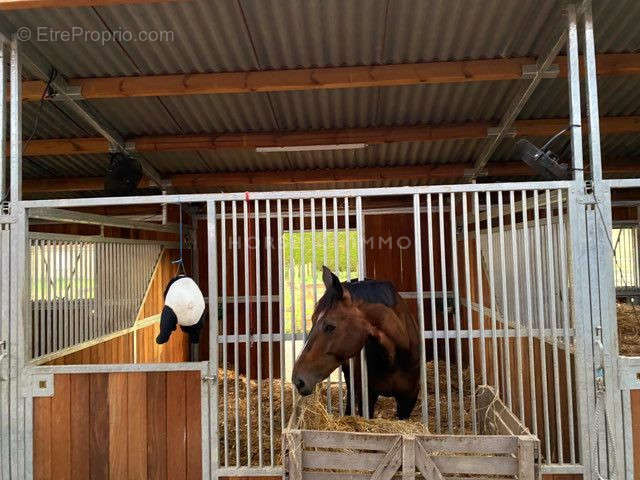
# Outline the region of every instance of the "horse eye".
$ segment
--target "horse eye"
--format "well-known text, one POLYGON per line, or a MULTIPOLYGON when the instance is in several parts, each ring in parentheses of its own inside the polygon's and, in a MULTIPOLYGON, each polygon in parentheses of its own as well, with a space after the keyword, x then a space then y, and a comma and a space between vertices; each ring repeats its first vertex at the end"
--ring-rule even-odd
POLYGON ((327 323, 324 327, 324 332, 328 334, 332 333, 335 329, 335 325, 334 325, 327 323))

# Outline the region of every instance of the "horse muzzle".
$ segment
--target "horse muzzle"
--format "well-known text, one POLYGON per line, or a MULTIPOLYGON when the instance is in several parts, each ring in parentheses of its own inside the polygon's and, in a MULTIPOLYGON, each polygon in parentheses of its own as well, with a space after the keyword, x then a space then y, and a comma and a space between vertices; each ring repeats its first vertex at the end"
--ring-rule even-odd
POLYGON ((302 376, 295 374, 292 377, 292 382, 295 386, 299 394, 303 396, 307 396, 311 394, 315 385, 310 383, 311 382, 305 380, 302 376))

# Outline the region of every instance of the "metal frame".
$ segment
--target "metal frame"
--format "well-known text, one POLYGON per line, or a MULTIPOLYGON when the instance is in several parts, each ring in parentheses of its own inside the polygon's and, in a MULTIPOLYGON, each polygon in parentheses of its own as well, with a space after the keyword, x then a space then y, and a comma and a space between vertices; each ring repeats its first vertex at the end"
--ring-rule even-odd
MULTIPOLYGON (((23 394, 33 374, 107 371, 200 370, 207 386, 202 389, 203 415, 203 470, 206 478, 215 478, 219 475, 271 474, 282 471, 274 466, 235 468, 218 466, 217 393, 218 341, 210 342, 210 361, 188 364, 124 365, 118 366, 26 367, 31 352, 26 340, 31 334, 29 313, 25 307, 28 296, 28 269, 27 230, 29 209, 43 208, 199 202, 207 204, 209 239, 216 238, 216 209, 218 205, 224 218, 224 202, 253 201, 276 206, 279 236, 283 231, 282 200, 313 203, 321 198, 324 218, 326 198, 355 199, 360 221, 362 196, 406 195, 414 198, 414 214, 422 210, 420 201, 427 201, 427 210, 431 211, 433 195, 438 203, 441 226, 444 218, 443 196, 464 198, 463 216, 467 215, 467 196, 473 196, 474 216, 478 216, 478 198, 482 192, 490 202, 492 192, 510 191, 510 213, 514 219, 514 193, 526 190, 544 191, 547 213, 551 207, 548 191, 566 191, 568 242, 567 275, 572 294, 571 311, 574 320, 577 435, 580 464, 546 465, 544 473, 583 473, 586 479, 606 470, 612 473, 613 447, 601 432, 593 432, 590 422, 595 412, 595 381, 598 373, 594 367, 593 340, 600 339, 605 349, 603 374, 606 386, 606 414, 616 445, 626 445, 627 458, 616 456, 616 471, 632 475, 632 467, 629 463, 629 430, 622 425, 630 412, 628 390, 637 387, 637 380, 628 379, 640 369, 636 361, 618 357, 611 254, 605 241, 611 228, 611 188, 640 187, 640 179, 602 180, 591 0, 583 0, 578 7, 568 7, 568 26, 546 54, 540 57, 537 70, 508 109, 494 137, 485 145, 474 167, 474 177, 481 171, 564 42, 568 41, 568 78, 572 124, 580 124, 580 81, 578 67, 578 46, 579 16, 584 14, 585 78, 589 132, 589 156, 592 176, 590 185, 584 179, 581 127, 571 129, 572 157, 575 173, 573 181, 483 184, 323 191, 176 195, 134 197, 22 201, 21 83, 19 43, 0 36, 0 45, 10 47, 10 140, 9 185, 11 217, 6 219, 3 239, 11 242, 0 253, 2 259, 10 262, 10 282, 0 285, 12 299, 8 306, 3 305, 0 334, 7 335, 8 355, 5 359, 9 381, 0 380, 0 394, 8 393, 9 424, 0 423, 2 436, 0 442, 0 473, 16 478, 32 478, 32 396, 23 394)), ((114 132, 85 105, 75 99, 64 80, 59 78, 52 84, 68 107, 120 149, 128 148, 120 136, 114 132)), ((211 334, 218 335, 217 300, 218 294, 215 241, 209 251, 211 334)), ((443 337, 459 340, 470 333, 460 325, 461 307, 460 291, 454 291, 456 329, 444 333, 443 337)), ((49 76, 49 66, 30 51, 21 60, 44 81, 49 76)), ((502 338, 521 338, 522 332, 508 326, 505 317, 502 338)), ((156 171, 143 161, 145 173, 160 185, 162 181, 156 171)), ((7 172, 3 163, 0 173, 0 195, 5 189, 7 172)), ((271 332, 258 335, 257 340, 273 343, 277 336, 271 332)), ((519 403, 522 386, 517 386, 515 394, 506 396, 510 402, 519 403)), ((225 340, 251 342, 251 337, 229 336, 225 334, 225 340)), ((503 214, 498 216, 498 237, 504 236, 503 214)), ((505 270, 503 245, 499 244, 498 260, 505 270)), ((4 122, 6 102, 0 101, 0 122, 4 122)), ((282 269, 282 243, 278 240, 278 264, 282 269)), ((464 221, 463 240, 467 244, 469 221, 464 221)), ((0 61, 0 87, 4 86, 5 74, 0 61)), ((492 293, 490 318, 497 319, 492 293)), ((532 229, 540 230, 540 219, 534 216, 532 229)), ((281 270, 278 274, 281 298, 284 276, 281 270)), ((440 336, 424 327, 425 338, 440 336)), ((426 297, 421 286, 417 291, 422 305, 426 297)), ((450 219, 455 220, 455 202, 451 202, 450 219)), ((429 215, 427 230, 430 240, 433 226, 429 215)), ((361 256, 358 263, 359 276, 364 276, 361 256)), ((555 328, 550 333, 552 343, 558 339, 555 328)), ((486 332, 482 329, 472 334, 484 338, 486 332)), ((547 332, 538 327, 537 334, 547 338, 547 332)), ((417 216, 415 230, 424 229, 417 216)), ((238 307, 238 294, 234 292, 234 310, 238 307)), ((432 250, 424 257, 433 264, 432 250)), ((532 249, 530 258, 539 258, 539 253, 532 249)), ((490 233, 493 215, 487 215, 490 233)), ((504 206, 501 192, 497 209, 504 206)), ((533 202, 539 201, 535 213, 542 205, 536 194, 533 202)), ((5 146, 0 133, 0 154, 5 146)), ((267 303, 271 307, 272 294, 269 290, 267 303)), ((494 327, 493 342, 497 341, 498 333, 494 327)), ((238 214, 233 208, 234 227, 238 214)), ((536 334, 536 330, 529 328, 528 335, 536 334)), ((476 232, 478 238, 478 222, 473 222, 476 232)), ((421 326, 427 320, 420 314, 421 326)), ((553 357, 554 373, 558 359, 553 357)), ((564 327, 563 335, 572 334, 564 327)), ((433 288, 430 297, 434 306, 433 288)), ((545 279, 553 285, 553 278, 545 279)))

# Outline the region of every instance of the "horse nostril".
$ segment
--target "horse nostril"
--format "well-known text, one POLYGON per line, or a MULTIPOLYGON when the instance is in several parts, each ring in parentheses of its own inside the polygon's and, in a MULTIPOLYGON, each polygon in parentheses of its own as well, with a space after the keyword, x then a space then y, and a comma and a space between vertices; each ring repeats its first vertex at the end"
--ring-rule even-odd
POLYGON ((294 379, 294 383, 296 387, 298 390, 302 390, 305 386, 305 383, 302 378, 298 377, 294 379))

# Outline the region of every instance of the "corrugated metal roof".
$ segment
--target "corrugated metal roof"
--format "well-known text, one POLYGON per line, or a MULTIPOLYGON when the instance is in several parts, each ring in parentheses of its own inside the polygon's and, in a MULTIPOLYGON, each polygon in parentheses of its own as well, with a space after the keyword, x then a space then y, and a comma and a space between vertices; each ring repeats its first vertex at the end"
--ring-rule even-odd
MULTIPOLYGON (((240 0, 233 2, 198 1, 6 12, 0 20, 0 28, 13 29, 27 25, 33 33, 66 30, 131 32, 135 38, 141 32, 174 32, 169 41, 106 41, 35 41, 36 48, 65 76, 76 77, 270 69, 529 56, 542 54, 563 25, 562 0, 306 0, 240 0)), ((313 91, 98 100, 90 103, 124 136, 252 131, 303 130, 499 120, 520 86, 518 81, 492 82, 313 91)), ((472 162, 483 145, 484 140, 454 140, 450 141, 383 144, 352 151, 258 154, 249 150, 149 153, 143 155, 164 174, 407 165, 472 162)), ((640 52, 640 2, 632 0, 594 2, 596 47, 599 52, 640 52)), ((601 115, 640 115, 640 76, 598 77, 601 115)), ((25 176, 100 176, 106 167, 107 154, 25 159, 25 176)), ((566 79, 544 80, 525 107, 519 118, 567 117, 568 112, 566 79)), ((34 138, 78 137, 96 134, 70 119, 60 107, 49 101, 41 112, 34 138)), ((640 142, 637 135, 603 136, 604 156, 636 156, 640 142)), ((32 134, 39 105, 25 102, 23 114, 23 134, 26 139, 32 134)), ((513 139, 506 139, 493 157, 493 161, 508 160, 513 154, 513 139)), ((556 145, 559 151, 566 139, 556 145)))

